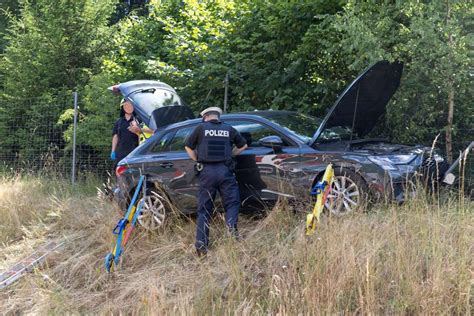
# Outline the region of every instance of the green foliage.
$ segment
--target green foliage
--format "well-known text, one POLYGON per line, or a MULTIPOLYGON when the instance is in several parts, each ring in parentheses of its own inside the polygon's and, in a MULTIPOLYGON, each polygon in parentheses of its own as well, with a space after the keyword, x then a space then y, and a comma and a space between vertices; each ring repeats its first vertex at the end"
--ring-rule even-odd
MULTIPOLYGON (((472 93, 469 64, 473 62, 468 47, 468 35, 466 23, 473 10, 468 1, 421 3, 403 1, 392 4, 376 5, 351 0, 340 14, 323 17, 324 22, 306 34, 306 42, 313 46, 322 45, 324 52, 324 60, 318 60, 307 47, 307 58, 317 62, 316 67, 330 67, 337 76, 330 81, 336 83, 349 74, 353 77, 368 65, 382 59, 403 61, 405 67, 400 88, 387 109, 385 121, 381 121, 379 132, 383 131, 390 138, 398 142, 430 144, 437 134, 442 132, 445 125, 448 107, 447 95, 450 80, 455 88, 455 130, 471 129, 474 124, 472 115, 465 115, 472 111, 472 93), (447 19, 447 7, 448 3, 450 7, 450 20, 447 19), (332 40, 325 38, 324 34, 332 34, 332 40), (338 71, 331 66, 335 64, 341 66, 338 71), (448 34, 452 34, 453 41, 449 43, 448 34), (346 75, 339 73, 340 70, 346 71, 346 75)), ((460 140, 468 141, 472 134, 460 140)), ((465 142, 461 141, 459 147, 463 146, 465 142)))
POLYGON ((9 23, 9 17, 13 15, 14 16, 19 13, 18 12, 19 6, 18 0, 2 0, 2 2, 0 2, 0 54, 4 49, 8 41, 4 38, 6 30, 8 29, 9 23))
MULTIPOLYGON (((307 72, 309 60, 302 58, 298 52, 301 48, 305 35, 312 26, 320 24, 317 15, 324 14, 333 14, 341 8, 339 1, 306 1, 295 3, 279 1, 275 3, 261 2, 256 6, 252 5, 238 17, 233 33, 229 35, 227 42, 227 50, 224 57, 228 62, 228 67, 231 77, 231 108, 240 110, 251 109, 266 109, 270 108, 306 111, 314 111, 314 107, 322 97, 324 91, 320 88, 303 80, 307 72)), ((316 46, 311 50, 318 50, 316 46)))
POLYGON ((30 159, 39 152, 39 148, 45 144, 61 149, 64 145, 62 134, 67 126, 56 124, 63 111, 73 105, 71 91, 81 87, 87 83, 92 73, 96 71, 98 58, 107 50, 108 44, 106 40, 108 17, 113 6, 112 0, 103 0, 99 2, 92 0, 61 0, 52 2, 47 0, 29 1, 25 0, 20 2, 20 15, 11 19, 7 36, 8 44, 0 62, 2 108, 9 116, 0 116, 0 127, 4 129, 9 136, 2 144, 0 151, 13 153, 26 160, 30 159))
POLYGON ((110 135, 113 123, 118 117, 118 98, 114 98, 106 89, 109 85, 134 79, 149 79, 160 80, 178 88, 180 95, 195 109, 199 109, 209 90, 222 89, 222 80, 226 70, 220 72, 221 78, 212 76, 220 66, 209 62, 217 44, 228 31, 231 25, 229 21, 236 13, 236 7, 232 1, 223 1, 203 2, 202 1, 181 1, 153 2, 148 16, 129 16, 113 27, 113 35, 111 39, 113 48, 102 60, 101 72, 92 78, 86 88, 78 138, 85 141, 95 148, 109 148, 110 138, 103 135, 110 135))
POLYGON ((5 51, 1 65, 1 72, 4 76, 3 85, 3 93, 9 96, 16 97, 20 92, 25 97, 36 97, 51 89, 74 89, 87 82, 97 57, 107 50, 107 41, 103 41, 107 33, 105 27, 111 6, 111 0, 102 0, 99 6, 96 1, 88 0, 73 1, 69 0, 50 1, 43 0, 31 2, 23 0, 19 19, 12 18, 8 36, 9 44, 5 51))
MULTIPOLYGON (((314 16, 323 13, 331 14, 341 8, 337 1, 309 1, 298 4, 291 4, 281 1, 275 3, 246 1, 188 1, 153 2, 148 16, 132 16, 121 21, 115 29, 113 40, 114 49, 103 59, 102 72, 96 76, 101 82, 106 81, 108 85, 133 79, 154 79, 163 81, 175 87, 187 103, 196 111, 207 105, 223 106, 224 92, 224 78, 228 72, 230 76, 230 111, 270 108, 283 108, 295 110, 310 110, 322 93, 311 83, 303 82, 299 79, 304 73, 306 61, 293 54, 305 33, 315 20, 314 16)), ((108 142, 103 140, 102 124, 106 122, 101 118, 103 109, 117 108, 116 103, 110 104, 109 98, 96 98, 106 92, 105 85, 96 85, 97 81, 93 79, 88 91, 85 107, 86 115, 80 127, 90 129, 89 122, 98 121, 96 136, 89 135, 95 143, 108 142), (97 102, 105 101, 97 107, 97 102)), ((114 119, 109 117, 109 130, 114 119)))

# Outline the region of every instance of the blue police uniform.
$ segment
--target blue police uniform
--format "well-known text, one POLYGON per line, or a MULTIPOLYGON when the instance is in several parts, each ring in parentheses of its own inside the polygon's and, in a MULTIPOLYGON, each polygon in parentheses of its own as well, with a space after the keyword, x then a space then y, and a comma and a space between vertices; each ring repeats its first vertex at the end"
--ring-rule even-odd
POLYGON ((238 213, 240 205, 240 196, 237 182, 232 166, 232 145, 235 144, 239 149, 246 144, 246 140, 231 126, 218 120, 212 120, 204 122, 197 126, 186 142, 186 146, 197 151, 197 161, 203 165, 203 170, 199 172, 198 215, 196 237, 196 249, 201 252, 206 252, 209 244, 209 223, 214 207, 213 202, 216 196, 218 190, 226 212, 226 223, 231 233, 236 234, 237 230, 238 213))

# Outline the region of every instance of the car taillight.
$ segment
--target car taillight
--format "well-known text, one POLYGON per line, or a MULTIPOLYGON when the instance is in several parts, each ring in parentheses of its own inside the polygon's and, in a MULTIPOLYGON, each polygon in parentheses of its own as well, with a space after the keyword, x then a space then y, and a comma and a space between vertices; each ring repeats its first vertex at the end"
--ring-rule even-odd
POLYGON ((121 176, 127 169, 128 171, 128 166, 122 165, 117 167, 115 172, 117 177, 121 176))

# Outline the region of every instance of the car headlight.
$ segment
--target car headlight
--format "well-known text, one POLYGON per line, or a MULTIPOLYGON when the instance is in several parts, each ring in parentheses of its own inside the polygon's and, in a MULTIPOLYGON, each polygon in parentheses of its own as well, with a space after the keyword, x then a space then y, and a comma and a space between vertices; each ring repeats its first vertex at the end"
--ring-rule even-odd
POLYGON ((411 163, 416 157, 416 155, 392 155, 388 156, 369 156, 368 159, 375 164, 381 167, 385 170, 396 170, 398 169, 394 166, 397 165, 405 165, 411 163))

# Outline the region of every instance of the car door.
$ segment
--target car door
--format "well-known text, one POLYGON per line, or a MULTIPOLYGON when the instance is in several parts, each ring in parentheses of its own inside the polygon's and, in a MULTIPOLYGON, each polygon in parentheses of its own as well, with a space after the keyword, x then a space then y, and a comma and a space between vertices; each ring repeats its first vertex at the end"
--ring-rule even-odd
POLYGON ((286 136, 269 125, 256 120, 246 119, 233 119, 225 121, 234 127, 247 141, 248 148, 244 152, 237 156, 236 175, 240 190, 242 203, 247 204, 258 203, 277 200, 279 196, 292 196, 292 190, 289 179, 292 175, 292 165, 298 165, 299 159, 299 146, 286 136), (279 136, 283 142, 283 146, 276 148, 264 147, 259 140, 269 136, 279 136))
POLYGON ((186 213, 190 211, 195 211, 197 203, 196 198, 198 187, 197 180, 194 173, 194 163, 189 157, 184 149, 186 139, 193 131, 196 125, 189 125, 171 131, 156 141, 149 151, 145 169, 147 173, 152 174, 150 181, 157 182, 165 189, 180 210, 186 213))

